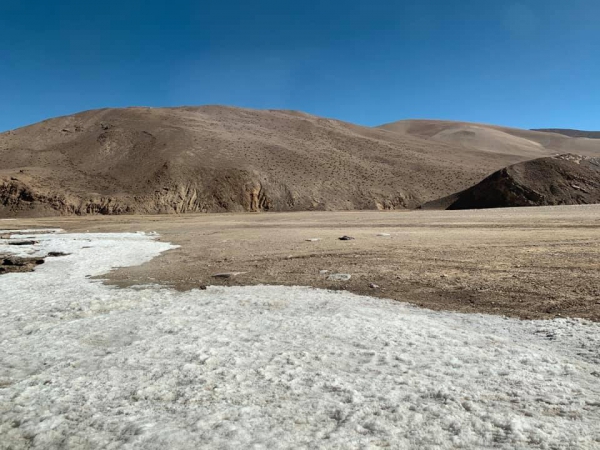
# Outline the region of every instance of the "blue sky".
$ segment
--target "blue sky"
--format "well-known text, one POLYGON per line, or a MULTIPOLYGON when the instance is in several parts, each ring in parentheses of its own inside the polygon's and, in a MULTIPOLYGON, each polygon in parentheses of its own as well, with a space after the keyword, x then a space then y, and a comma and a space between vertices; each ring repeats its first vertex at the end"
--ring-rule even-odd
POLYGON ((600 0, 416 0, 412 1, 356 0, 234 0, 200 1, 105 0, 101 2, 61 0, 0 0, 0 130, 10 129, 51 117, 102 107, 222 104, 256 108, 294 109, 372 126, 406 118, 435 118, 493 123, 526 128, 550 126, 600 130, 600 0))

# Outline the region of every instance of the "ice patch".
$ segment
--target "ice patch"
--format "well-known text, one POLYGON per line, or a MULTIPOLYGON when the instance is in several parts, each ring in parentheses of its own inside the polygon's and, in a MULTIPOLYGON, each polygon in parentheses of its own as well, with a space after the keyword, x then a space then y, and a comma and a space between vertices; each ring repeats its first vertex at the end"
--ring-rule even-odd
POLYGON ((38 252, 60 251, 71 255, 49 259, 34 272, 0 275, 0 448, 172 448, 432 448, 598 448, 600 444, 600 377, 600 326, 581 320, 523 322, 499 317, 430 312, 396 302, 301 287, 216 287, 184 293, 157 286, 117 289, 86 278, 119 267, 141 264, 172 247, 144 234, 61 234, 36 236, 38 252))

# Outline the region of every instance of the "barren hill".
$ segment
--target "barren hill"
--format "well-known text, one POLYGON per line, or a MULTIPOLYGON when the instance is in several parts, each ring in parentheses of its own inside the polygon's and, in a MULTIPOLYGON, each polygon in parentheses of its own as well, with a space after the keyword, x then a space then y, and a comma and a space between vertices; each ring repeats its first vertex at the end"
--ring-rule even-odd
POLYGON ((479 146, 467 129, 464 138, 447 131, 443 138, 408 130, 363 127, 292 111, 261 111, 215 106, 200 107, 103 109, 58 118, 0 134, 0 216, 26 215, 215 212, 226 211, 368 209, 412 208, 420 204, 467 188, 495 170, 515 162, 556 153, 562 145, 577 153, 600 154, 600 141, 575 139, 555 134, 520 130, 502 134, 501 129, 490 127, 486 133, 495 133, 494 146, 479 146), (589 141, 595 144, 588 147, 579 141, 589 141))
POLYGON ((450 209, 470 209, 508 207, 589 204, 600 203, 600 159, 569 154, 559 156, 542 158, 516 164, 496 172, 474 186, 464 191, 424 205, 425 209, 439 207, 450 209))
POLYGON ((570 129, 538 129, 533 131, 549 132, 556 133, 571 137, 580 137, 594 139, 600 139, 600 131, 589 131, 570 129))
POLYGON ((464 149, 472 149, 482 152, 497 155, 505 160, 507 165, 520 161, 559 154, 570 153, 591 156, 600 156, 600 142, 581 136, 568 136, 554 132, 541 130, 537 131, 471 123, 433 120, 405 120, 384 125, 379 128, 408 136, 416 137, 433 142, 443 143, 464 149))

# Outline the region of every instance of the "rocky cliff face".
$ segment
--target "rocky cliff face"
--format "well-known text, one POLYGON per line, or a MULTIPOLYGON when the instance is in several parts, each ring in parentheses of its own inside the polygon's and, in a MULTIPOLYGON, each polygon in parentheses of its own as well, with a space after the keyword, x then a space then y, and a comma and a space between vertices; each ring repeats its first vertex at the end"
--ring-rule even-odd
POLYGON ((133 212, 130 205, 120 199, 111 197, 82 198, 76 195, 62 193, 54 194, 15 179, 7 180, 0 180, 0 210, 4 216, 20 216, 90 214, 121 214, 133 212))
POLYGON ((13 217, 20 216, 25 217, 57 215, 93 215, 193 213, 222 212, 247 212, 344 209, 392 209, 414 207, 415 203, 409 196, 401 195, 395 197, 373 196, 358 192, 349 192, 340 196, 339 203, 324 202, 310 192, 295 192, 285 185, 254 179, 248 174, 237 171, 207 183, 200 181, 191 181, 180 184, 173 182, 168 183, 151 193, 137 195, 119 194, 108 196, 65 192, 56 193, 29 180, 25 182, 13 177, 9 179, 0 179, 0 216, 13 217))
POLYGON ((570 154, 566 154, 554 157, 542 158, 513 165, 496 172, 467 190, 425 205, 424 207, 442 206, 447 209, 472 209, 529 206, 571 205, 600 203, 600 159, 570 154))
POLYGON ((204 190, 204 187, 192 182, 184 184, 172 184, 152 193, 133 196, 125 194, 118 194, 111 196, 73 194, 69 193, 51 194, 44 189, 22 182, 17 179, 0 181, 0 205, 5 215, 25 216, 43 213, 52 215, 125 214, 147 214, 236 211, 268 211, 273 205, 262 186, 251 183, 241 186, 233 186, 225 181, 216 192, 210 193, 204 190))

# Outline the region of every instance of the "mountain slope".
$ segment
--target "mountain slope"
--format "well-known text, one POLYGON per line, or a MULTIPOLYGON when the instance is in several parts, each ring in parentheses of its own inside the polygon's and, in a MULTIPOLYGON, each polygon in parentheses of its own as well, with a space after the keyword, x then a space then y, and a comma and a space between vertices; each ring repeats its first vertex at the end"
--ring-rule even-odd
POLYGON ((435 208, 456 209, 471 209, 509 207, 587 204, 600 203, 600 158, 583 157, 576 155, 566 154, 558 156, 542 158, 515 164, 494 173, 476 185, 464 191, 424 205, 425 209, 435 208))
POLYGON ((590 156, 600 156, 600 142, 596 140, 571 137, 552 132, 519 129, 490 125, 460 122, 428 120, 405 120, 383 125, 379 128, 407 136, 422 138, 432 142, 443 143, 465 149, 475 149, 479 151, 497 155, 505 160, 507 165, 520 161, 559 154, 572 153, 590 156))
POLYGON ((536 129, 531 131, 536 131, 556 133, 571 137, 577 137, 593 139, 600 139, 600 131, 589 131, 570 129, 536 129))
MULTIPOLYGON (((543 137, 536 142, 516 145, 524 138, 513 133, 516 142, 501 142, 506 135, 497 136, 494 150, 451 136, 433 138, 423 133, 391 131, 385 128, 369 128, 292 111, 262 111, 216 106, 199 107, 102 109, 58 118, 0 134, 0 216, 72 214, 169 213, 198 212, 413 208, 420 204, 467 188, 493 171, 522 160, 553 154, 556 146, 545 147, 539 140, 574 142, 580 141, 551 133, 517 131, 543 137)), ((600 141, 593 141, 597 147, 589 147, 600 155, 600 141)))

